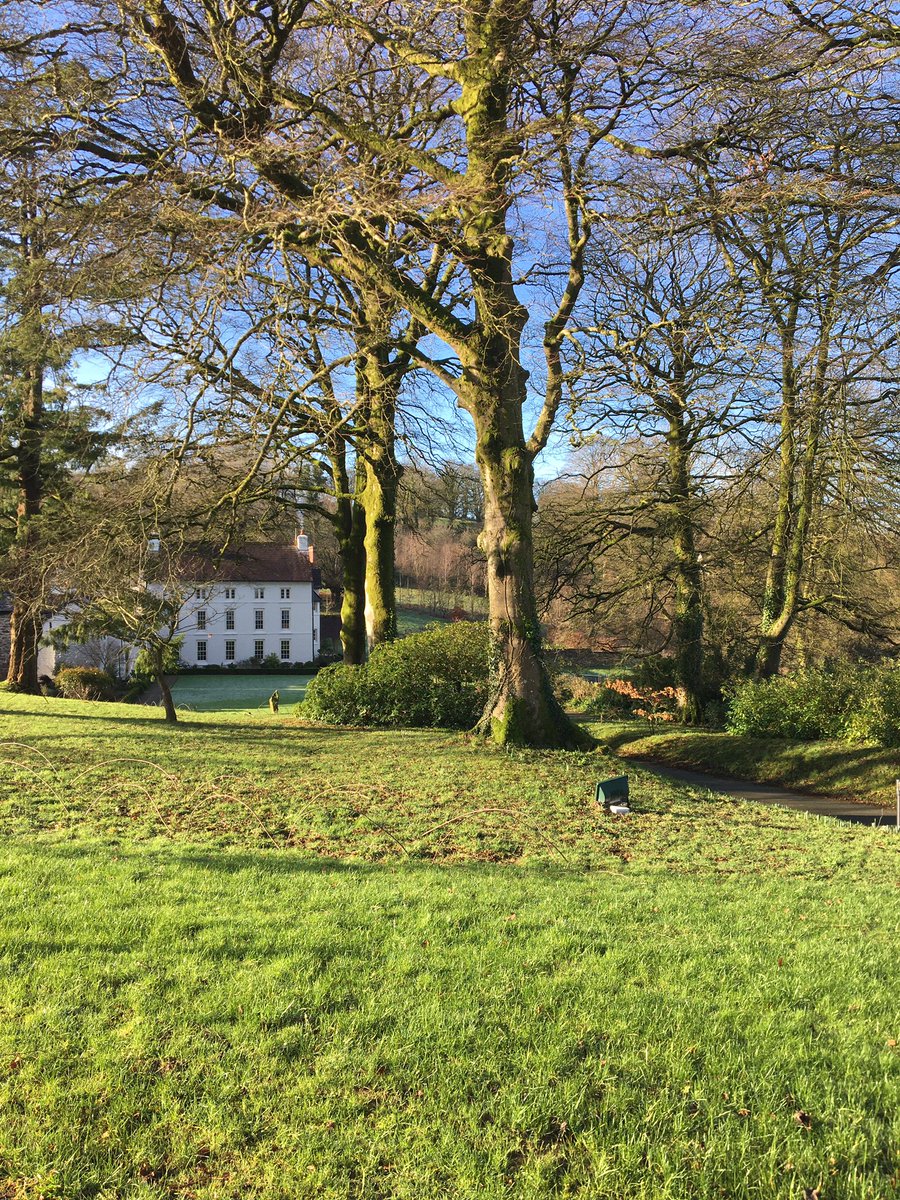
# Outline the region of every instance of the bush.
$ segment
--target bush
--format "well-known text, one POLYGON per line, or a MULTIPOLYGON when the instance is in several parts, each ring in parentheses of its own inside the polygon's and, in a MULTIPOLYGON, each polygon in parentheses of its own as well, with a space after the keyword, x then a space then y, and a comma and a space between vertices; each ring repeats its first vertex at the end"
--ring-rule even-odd
POLYGON ((74 666, 61 668, 57 673, 54 682, 61 695, 68 699, 91 700, 112 700, 116 698, 117 684, 115 678, 99 668, 74 666))
POLYGON ((645 719, 652 725, 662 722, 674 722, 676 718, 676 706, 678 694, 674 687, 668 686, 655 689, 647 685, 640 687, 631 679, 613 679, 606 682, 605 689, 609 698, 606 703, 619 703, 625 705, 630 716, 645 719))
POLYGON ((895 665, 870 668, 860 673, 865 679, 865 684, 856 704, 845 725, 845 734, 849 741, 873 743, 888 749, 900 748, 900 667, 895 665))
POLYGON ((333 665, 322 669, 310 684, 303 702, 296 709, 301 717, 337 724, 371 724, 395 727, 414 726, 469 728, 477 722, 486 701, 488 681, 488 631, 485 623, 462 622, 430 627, 422 632, 376 648, 364 666, 333 665))
POLYGON ((603 685, 571 672, 562 671, 555 674, 553 678, 554 695, 564 708, 574 711, 590 713, 595 710, 604 690, 603 685))
POLYGON ((743 681, 733 688, 730 695, 727 728, 732 733, 761 737, 782 737, 806 741, 830 739, 872 743, 888 748, 900 746, 900 668, 892 666, 858 668, 846 667, 813 670, 762 681, 743 681))

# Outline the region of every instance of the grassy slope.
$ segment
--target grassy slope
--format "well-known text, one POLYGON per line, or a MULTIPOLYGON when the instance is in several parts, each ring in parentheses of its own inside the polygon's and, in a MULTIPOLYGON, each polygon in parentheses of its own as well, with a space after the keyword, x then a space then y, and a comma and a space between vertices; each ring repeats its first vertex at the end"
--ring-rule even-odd
POLYGON ((403 605, 397 605, 397 623, 398 635, 402 637, 421 632, 430 626, 436 624, 450 624, 450 618, 443 614, 437 614, 415 607, 403 605))
POLYGON ((659 762, 732 777, 777 784, 799 791, 852 798, 892 805, 896 780, 900 775, 900 751, 851 746, 838 742, 799 742, 775 739, 765 740, 745 736, 699 730, 681 729, 649 734, 645 724, 590 725, 591 731, 603 746, 629 759, 659 762))
POLYGON ((799 1197, 817 1187, 824 1199, 891 1197, 900 1188, 900 1062, 896 996, 900 845, 894 835, 701 796, 637 775, 641 815, 622 823, 592 811, 589 785, 611 767, 595 756, 508 754, 443 733, 332 731, 201 716, 176 731, 128 708, 3 697, 0 784, 0 1197, 585 1197, 799 1197))

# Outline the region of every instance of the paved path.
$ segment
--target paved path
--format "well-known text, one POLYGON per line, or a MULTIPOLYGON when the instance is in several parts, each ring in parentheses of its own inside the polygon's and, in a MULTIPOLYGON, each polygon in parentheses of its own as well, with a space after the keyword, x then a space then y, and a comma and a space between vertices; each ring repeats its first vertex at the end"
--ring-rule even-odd
POLYGON ((895 811, 887 807, 841 799, 800 794, 771 785, 708 775, 700 772, 634 759, 627 759, 641 768, 678 782, 743 799, 795 809, 861 824, 896 826, 895 811))

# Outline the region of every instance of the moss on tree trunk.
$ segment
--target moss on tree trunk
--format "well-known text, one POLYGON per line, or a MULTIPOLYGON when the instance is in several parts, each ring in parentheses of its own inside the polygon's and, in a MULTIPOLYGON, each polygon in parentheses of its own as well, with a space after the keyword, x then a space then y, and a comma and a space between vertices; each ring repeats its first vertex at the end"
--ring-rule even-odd
POLYGON ((397 461, 395 428, 397 397, 404 371, 391 358, 392 343, 383 325, 385 313, 393 310, 377 293, 371 293, 364 302, 364 324, 358 332, 360 351, 357 357, 358 391, 363 401, 366 418, 364 436, 358 440, 358 458, 364 462, 365 478, 361 496, 365 517, 365 618, 367 649, 394 639, 397 631, 395 592, 395 535, 397 496, 401 470, 397 461))
POLYGON ((44 489, 42 472, 44 428, 43 365, 35 364, 27 368, 21 430, 15 452, 18 499, 16 518, 16 544, 22 559, 24 595, 16 598, 10 624, 10 654, 7 682, 14 691, 35 694, 39 693, 38 670, 38 647, 41 634, 40 593, 28 586, 29 580, 40 579, 40 573, 33 570, 29 559, 37 553, 37 535, 34 522, 42 510, 44 489))
POLYGON ((691 443, 684 383, 686 373, 683 338, 675 335, 675 374, 668 401, 662 408, 668 421, 667 454, 669 497, 669 525, 671 530, 675 591, 672 633, 678 713, 680 719, 689 725, 699 722, 702 714, 704 638, 704 620, 700 562, 697 554, 691 481, 691 443))
POLYGON ((38 664, 38 645, 41 633, 41 625, 39 620, 35 618, 29 607, 20 603, 15 603, 10 618, 10 652, 7 679, 10 690, 32 694, 39 693, 38 664))
POLYGON ((478 730, 499 743, 545 747, 575 748, 590 744, 590 738, 568 718, 554 696, 550 677, 543 659, 541 632, 534 592, 532 518, 534 508, 532 460, 523 436, 520 404, 494 406, 490 420, 476 421, 477 433, 476 457, 484 486, 485 518, 478 545, 486 556, 490 633, 491 690, 478 730))

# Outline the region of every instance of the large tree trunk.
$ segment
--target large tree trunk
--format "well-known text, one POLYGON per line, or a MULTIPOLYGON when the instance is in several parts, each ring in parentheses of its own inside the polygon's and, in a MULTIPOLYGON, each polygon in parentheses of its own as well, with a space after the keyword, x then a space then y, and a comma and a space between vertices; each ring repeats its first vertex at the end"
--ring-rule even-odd
POLYGON ((38 647, 41 634, 41 622, 34 615, 29 606, 15 601, 10 620, 10 653, 7 680, 10 690, 32 694, 39 694, 38 665, 38 647))
POLYGON ((782 399, 778 502, 764 595, 756 668, 759 678, 770 678, 780 671, 785 643, 800 610, 814 510, 816 506, 820 448, 828 394, 828 378, 833 322, 839 295, 839 263, 836 256, 832 266, 827 302, 824 307, 819 331, 815 366, 803 407, 795 359, 795 345, 798 302, 793 305, 782 331, 782 399), (801 452, 797 441, 805 435, 805 443, 801 452))
MULTIPOLYGON (((479 546, 486 556, 490 635, 490 696, 477 730, 501 744, 572 748, 586 746, 591 740, 567 717, 555 697, 542 654, 542 640, 534 589, 532 520, 534 508, 532 458, 527 449, 523 432, 521 402, 496 402, 484 397, 473 406, 477 434, 476 457, 482 478, 485 506, 483 529, 479 537, 479 546)), ((517 362, 510 364, 524 389, 524 373, 517 362)))
POLYGON ((691 445, 683 386, 685 371, 683 364, 683 344, 676 344, 676 379, 672 389, 671 399, 665 410, 668 421, 667 444, 670 514, 675 592, 672 632, 676 684, 678 693, 678 714, 683 723, 698 724, 702 715, 704 632, 701 571, 696 548, 690 468, 691 445))
POLYGON ((395 534, 398 479, 396 464, 381 456, 380 448, 375 448, 366 468, 366 483, 363 499, 365 514, 365 622, 367 647, 369 651, 376 645, 395 639, 397 630, 395 591, 395 534))
POLYGON ((382 328, 386 309, 383 298, 374 292, 364 298, 365 322, 359 333, 360 352, 357 359, 358 387, 364 399, 366 416, 365 433, 358 443, 358 456, 365 461, 365 485, 361 496, 365 515, 365 615, 367 650, 396 637, 395 560, 395 537, 397 496, 401 470, 396 458, 396 404, 402 373, 391 361, 391 343, 387 336, 390 330, 382 328))
MULTIPOLYGON (((16 546, 22 560, 24 592, 28 591, 28 580, 41 577, 28 560, 36 545, 35 519, 41 512, 43 497, 42 461, 43 457, 43 369, 41 365, 32 365, 27 371, 22 424, 16 455, 18 498, 16 525, 16 546)), ((15 599, 10 628, 10 654, 7 682, 12 691, 39 694, 38 671, 38 647, 41 634, 41 595, 20 595, 15 599)))
POLYGON ((364 463, 358 460, 355 484, 352 493, 347 465, 347 442, 342 436, 333 441, 330 454, 336 505, 334 523, 339 549, 342 573, 341 636, 344 664, 357 665, 364 662, 366 645, 364 612, 365 600, 364 586, 365 582, 365 516, 361 501, 365 483, 364 463))
POLYGON ((788 552, 795 512, 797 413, 796 377, 794 350, 798 305, 795 301, 781 336, 782 372, 778 487, 774 525, 765 580, 755 672, 762 678, 768 678, 779 671, 783 645, 793 616, 785 608, 785 593, 788 552))
POLYGON ((699 722, 702 716, 704 615, 703 610, 700 566, 697 557, 692 516, 679 506, 674 514, 673 547, 675 586, 675 604, 673 618, 673 635, 676 683, 678 692, 678 715, 683 722, 693 724, 699 722))
POLYGON ((341 637, 344 664, 357 665, 365 662, 366 648, 365 602, 365 514, 361 501, 361 494, 364 484, 365 473, 358 463, 356 493, 353 497, 347 496, 345 508, 341 515, 341 527, 339 538, 343 577, 343 587, 341 613, 341 637))

